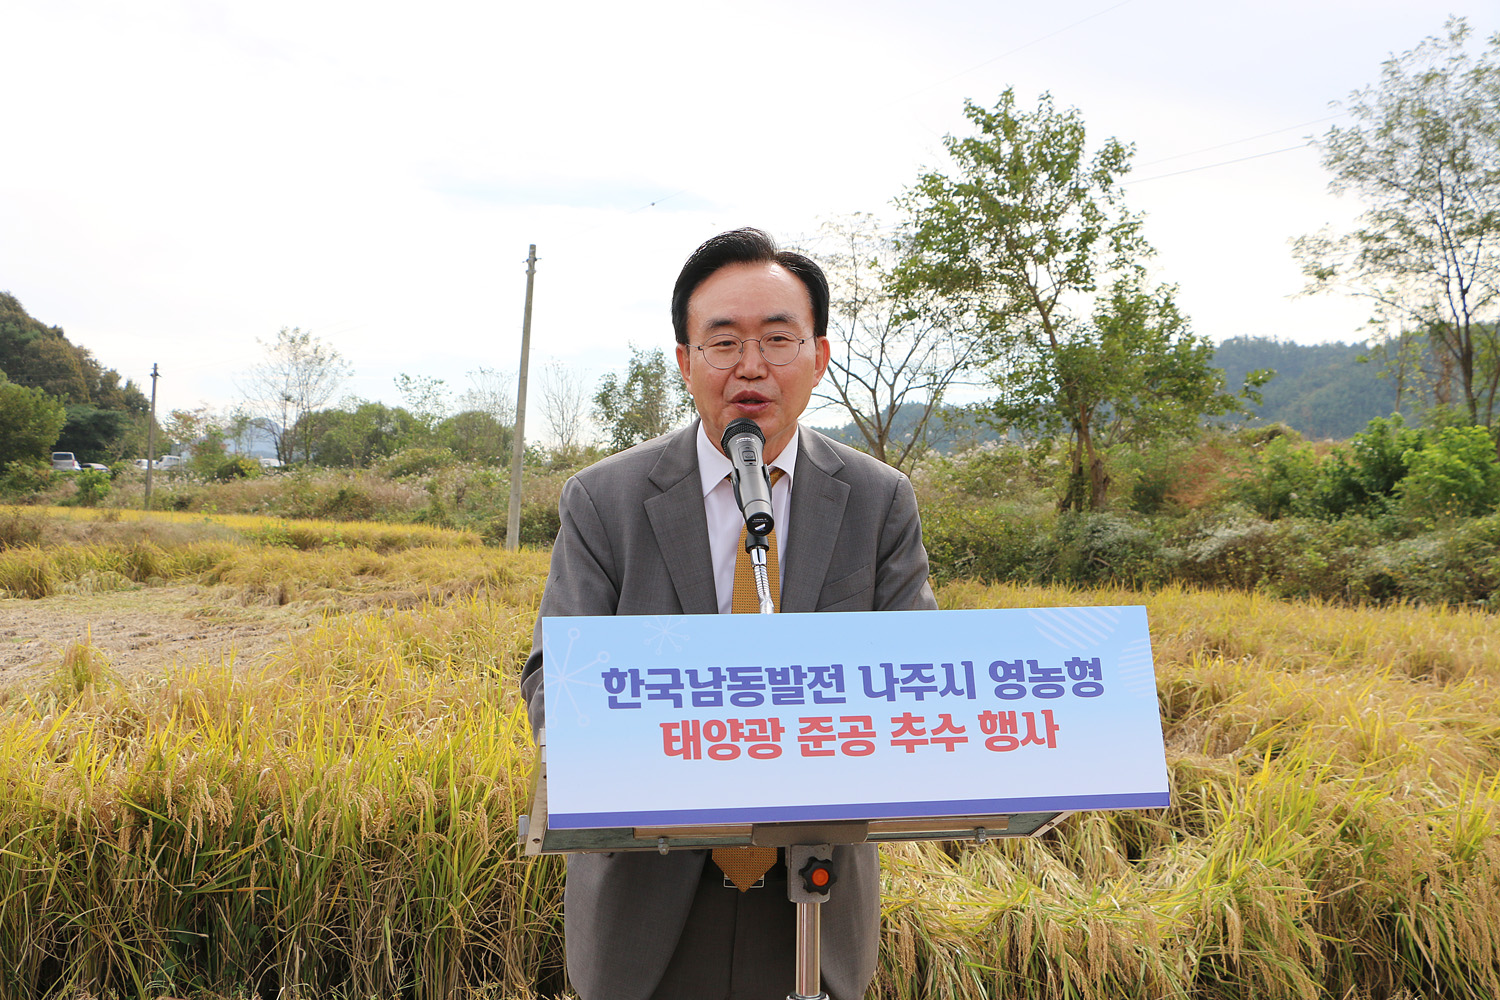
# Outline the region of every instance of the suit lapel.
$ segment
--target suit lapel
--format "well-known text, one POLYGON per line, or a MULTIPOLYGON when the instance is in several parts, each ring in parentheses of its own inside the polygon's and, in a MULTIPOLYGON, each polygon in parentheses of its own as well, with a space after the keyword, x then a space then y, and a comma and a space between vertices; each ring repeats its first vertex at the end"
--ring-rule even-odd
POLYGON ((698 425, 696 421, 666 447, 647 478, 662 492, 645 500, 644 507, 674 589, 685 614, 709 614, 718 612, 701 484, 697 469, 696 438, 698 425))
POLYGON ((827 576, 850 489, 848 484, 833 477, 843 468, 843 462, 819 434, 799 429, 799 455, 793 483, 790 513, 791 531, 782 548, 785 563, 781 610, 786 613, 812 612, 827 576))

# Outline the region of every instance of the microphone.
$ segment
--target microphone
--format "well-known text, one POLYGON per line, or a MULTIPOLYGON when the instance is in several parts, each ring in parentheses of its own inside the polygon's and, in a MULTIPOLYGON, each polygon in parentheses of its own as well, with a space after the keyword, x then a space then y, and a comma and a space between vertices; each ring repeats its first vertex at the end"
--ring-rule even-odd
POLYGON ((756 423, 750 418, 739 418, 729 424, 723 433, 721 445, 732 466, 731 479, 737 504, 741 510, 750 534, 762 539, 773 530, 773 520, 770 479, 762 458, 764 435, 756 423))

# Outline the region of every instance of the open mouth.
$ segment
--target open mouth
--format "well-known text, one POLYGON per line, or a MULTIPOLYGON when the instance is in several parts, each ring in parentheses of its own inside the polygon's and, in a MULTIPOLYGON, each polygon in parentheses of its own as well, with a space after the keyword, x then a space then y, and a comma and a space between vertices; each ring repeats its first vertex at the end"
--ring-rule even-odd
POLYGON ((755 395, 745 395, 734 398, 731 402, 733 405, 747 412, 754 412, 763 409, 769 405, 769 401, 762 397, 755 395))

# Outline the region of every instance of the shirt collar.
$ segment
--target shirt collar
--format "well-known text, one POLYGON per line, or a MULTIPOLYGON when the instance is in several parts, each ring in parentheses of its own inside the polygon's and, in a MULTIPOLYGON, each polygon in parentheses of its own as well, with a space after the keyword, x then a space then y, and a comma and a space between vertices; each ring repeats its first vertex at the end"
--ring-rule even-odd
MULTIPOLYGON (((700 420, 696 443, 702 493, 705 497, 732 472, 732 465, 727 457, 720 452, 709 439, 700 420)), ((795 433, 776 459, 768 463, 768 468, 782 468, 788 487, 792 485, 799 447, 800 431, 795 433)))

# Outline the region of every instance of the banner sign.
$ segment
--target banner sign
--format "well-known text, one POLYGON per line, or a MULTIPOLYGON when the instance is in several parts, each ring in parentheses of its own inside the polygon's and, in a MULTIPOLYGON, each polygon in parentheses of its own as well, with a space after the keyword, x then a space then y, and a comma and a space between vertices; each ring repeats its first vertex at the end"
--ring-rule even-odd
POLYGON ((1168 783, 1145 609, 1139 606, 1069 608, 753 615, 563 617, 543 619, 549 825, 557 829, 942 817, 1168 806, 1168 783))

